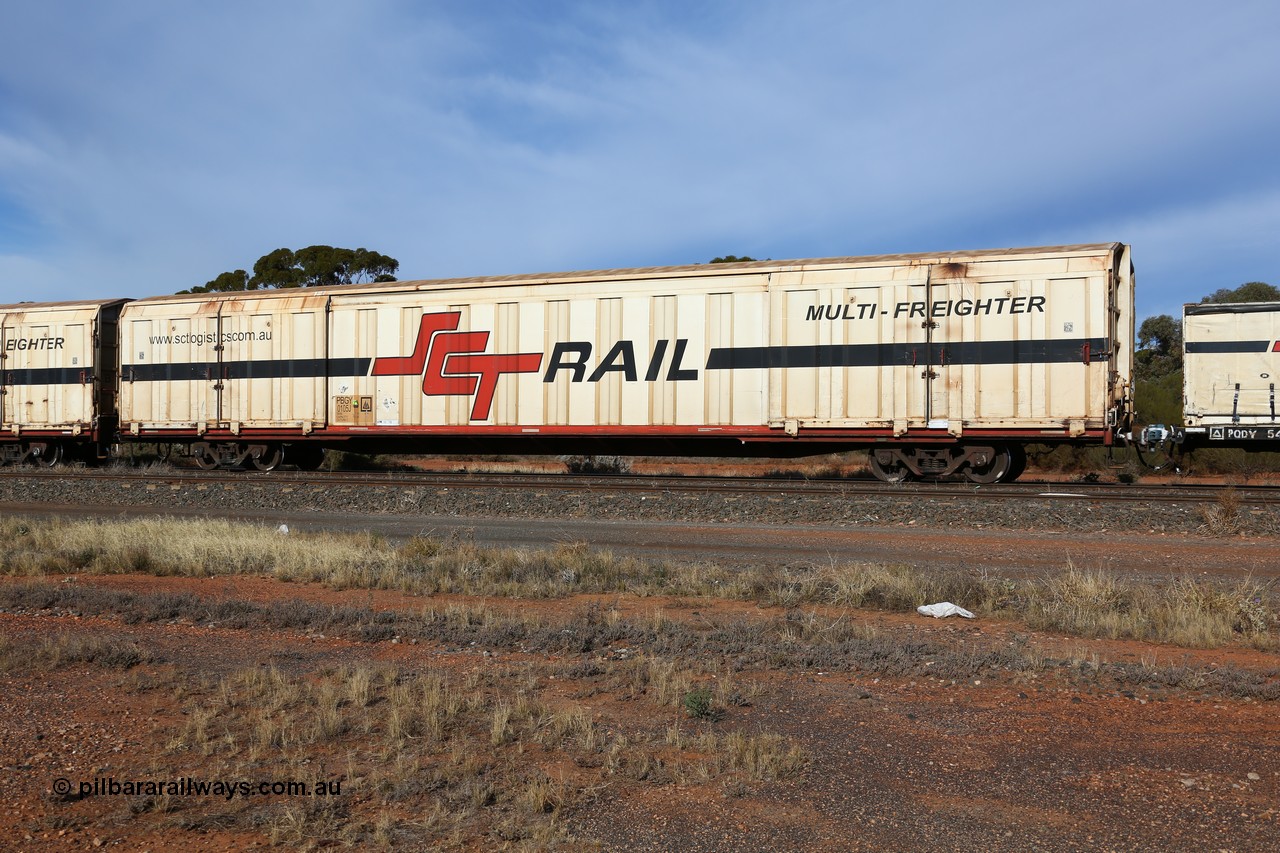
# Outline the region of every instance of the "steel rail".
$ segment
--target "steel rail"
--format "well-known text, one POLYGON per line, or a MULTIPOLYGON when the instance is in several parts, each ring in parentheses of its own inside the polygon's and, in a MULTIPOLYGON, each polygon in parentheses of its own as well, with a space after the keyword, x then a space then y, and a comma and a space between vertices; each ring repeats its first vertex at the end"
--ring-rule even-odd
POLYGON ((992 501, 1039 499, 1167 503, 1223 501, 1225 495, 1252 505, 1280 504, 1280 487, 1174 483, 1154 485, 1046 482, 1025 482, 981 486, 961 481, 913 483, 890 485, 869 479, 814 479, 775 477, 738 477, 420 472, 404 471, 368 472, 228 471, 96 469, 64 469, 0 468, 0 479, 35 479, 62 481, 140 482, 155 485, 219 485, 232 488, 274 485, 317 488, 341 487, 491 489, 636 493, 668 493, 672 492, 742 494, 756 493, 849 496, 881 495, 898 499, 916 497, 923 499, 947 498, 992 501))

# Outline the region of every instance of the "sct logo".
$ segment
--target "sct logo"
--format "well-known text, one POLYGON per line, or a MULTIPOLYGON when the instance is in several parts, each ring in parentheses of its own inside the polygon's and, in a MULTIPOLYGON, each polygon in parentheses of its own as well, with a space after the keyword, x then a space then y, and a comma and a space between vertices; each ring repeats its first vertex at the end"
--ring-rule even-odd
POLYGON ((475 395, 470 420, 486 420, 489 416, 497 381, 502 374, 538 372, 543 353, 505 354, 484 354, 490 332, 457 332, 461 312, 445 312, 423 315, 412 356, 378 357, 373 363, 372 376, 423 374, 423 393, 428 396, 475 395))

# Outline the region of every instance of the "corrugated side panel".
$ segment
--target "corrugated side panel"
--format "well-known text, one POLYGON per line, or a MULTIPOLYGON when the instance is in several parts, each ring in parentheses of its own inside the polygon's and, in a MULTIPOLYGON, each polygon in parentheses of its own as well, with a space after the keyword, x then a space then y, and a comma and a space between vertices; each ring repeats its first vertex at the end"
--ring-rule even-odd
POLYGON ((1276 415, 1276 386, 1280 371, 1280 304, 1268 305, 1251 304, 1216 313, 1193 312, 1190 308, 1184 313, 1184 407, 1187 426, 1274 424, 1280 421, 1276 415))
POLYGON ((296 295, 195 300, 188 302, 159 301, 130 303, 122 313, 120 323, 121 353, 121 422, 125 430, 180 430, 218 428, 243 429, 316 426, 324 423, 326 359, 325 348, 326 323, 323 298, 301 292, 296 295))
MULTIPOLYGON (((562 379, 557 382, 539 383, 543 405, 541 410, 534 406, 527 406, 519 412, 518 422, 531 425, 544 423, 550 425, 566 425, 570 423, 570 382, 562 379)), ((563 298, 552 298, 543 302, 533 303, 544 309, 545 321, 545 332, 536 350, 545 354, 552 353, 557 343, 571 339, 570 328, 570 300, 563 298)), ((530 383, 513 382, 508 383, 527 387, 530 383)))
POLYGON ((1116 345, 1115 281, 1109 255, 1093 257, 1021 258, 973 262, 793 272, 776 275, 771 290, 773 332, 770 423, 797 420, 802 426, 947 430, 958 436, 969 428, 1073 430, 1106 426, 1116 345))
POLYGON ((226 303, 220 313, 219 324, 222 396, 219 419, 235 428, 295 427, 307 423, 314 425, 322 423, 325 319, 322 302, 299 297, 284 299, 247 299, 226 303))
POLYGON ((100 306, 96 305, 67 305, 56 308, 36 308, 29 310, 10 310, 0 313, 0 351, 3 355, 0 381, 6 393, 0 396, 0 423, 4 431, 49 430, 70 431, 88 429, 94 418, 93 380, 95 371, 93 337, 100 306))
POLYGON ((121 346, 121 424, 142 429, 195 429, 198 425, 217 421, 216 375, 218 319, 216 305, 166 304, 142 305, 135 303, 122 312, 120 324, 121 346))
MULTIPOLYGON (((751 274, 728 278, 636 281, 594 295, 581 285, 551 284, 461 290, 444 294, 425 292, 334 296, 331 311, 331 364, 373 363, 368 375, 349 373, 332 380, 331 396, 373 396, 380 410, 398 414, 378 421, 378 425, 519 427, 531 431, 547 426, 593 427, 764 424, 764 368, 707 369, 708 351, 763 347, 767 321, 766 276, 751 274)), ((334 425, 345 423, 338 413, 347 403, 329 401, 334 425)))

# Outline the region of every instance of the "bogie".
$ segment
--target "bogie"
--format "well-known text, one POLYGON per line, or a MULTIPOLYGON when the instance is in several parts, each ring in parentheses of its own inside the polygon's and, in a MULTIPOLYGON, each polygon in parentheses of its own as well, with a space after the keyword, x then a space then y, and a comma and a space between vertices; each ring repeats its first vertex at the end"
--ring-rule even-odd
POLYGON ((32 465, 43 468, 53 468, 63 461, 64 449, 61 443, 50 441, 19 442, 0 445, 0 465, 32 465))
POLYGON ((1020 445, 998 444, 994 445, 963 445, 936 447, 911 445, 874 448, 868 455, 868 464, 873 474, 885 483, 897 484, 913 479, 939 478, 959 474, 974 483, 985 484, 1014 481, 1026 468, 1026 452, 1020 445))

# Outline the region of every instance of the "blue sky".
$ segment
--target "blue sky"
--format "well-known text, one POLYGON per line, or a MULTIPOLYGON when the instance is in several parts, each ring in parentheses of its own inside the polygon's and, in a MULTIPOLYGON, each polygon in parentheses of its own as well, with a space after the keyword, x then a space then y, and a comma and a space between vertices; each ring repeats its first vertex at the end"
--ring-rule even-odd
POLYGON ((252 263, 265 252, 320 243, 373 249, 400 259, 402 279, 704 262, 727 252, 774 259, 1118 241, 1134 244, 1140 319, 1252 279, 1280 283, 1280 5, 1270 2, 808 2, 393 2, 90 2, 0 0, 0 302, 154 295, 175 292, 252 263))

